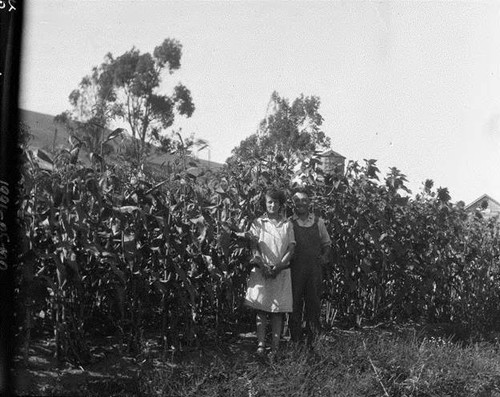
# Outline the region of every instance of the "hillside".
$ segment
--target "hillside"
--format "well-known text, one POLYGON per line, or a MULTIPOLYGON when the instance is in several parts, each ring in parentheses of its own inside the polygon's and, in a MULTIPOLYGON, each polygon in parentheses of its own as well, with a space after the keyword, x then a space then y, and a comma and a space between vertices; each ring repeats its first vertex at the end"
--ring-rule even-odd
POLYGON ((27 110, 20 109, 20 120, 26 123, 30 127, 30 131, 33 136, 29 144, 30 148, 35 149, 41 149, 51 152, 55 148, 61 145, 64 146, 68 146, 68 141, 69 133, 64 127, 55 124, 53 120, 54 116, 27 110))
MULTIPOLYGON (((20 109, 20 120, 28 125, 33 136, 29 143, 30 149, 41 149, 48 152, 52 152, 59 147, 68 147, 69 132, 64 126, 54 123, 54 116, 23 109, 20 109)), ((152 154, 149 159, 150 164, 159 165, 165 162, 172 161, 173 157, 172 155, 157 153, 159 154, 152 154)), ((200 166, 204 168, 215 169, 222 167, 222 164, 202 159, 198 159, 200 166)), ((88 157, 88 153, 83 149, 84 157, 88 157)))

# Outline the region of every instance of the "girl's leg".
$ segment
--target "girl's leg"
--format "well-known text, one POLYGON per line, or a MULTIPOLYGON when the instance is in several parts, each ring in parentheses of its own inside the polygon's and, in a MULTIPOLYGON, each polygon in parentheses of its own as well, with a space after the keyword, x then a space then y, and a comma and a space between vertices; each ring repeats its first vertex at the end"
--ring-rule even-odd
POLYGON ((271 316, 272 341, 272 349, 275 353, 278 349, 281 335, 283 314, 281 313, 272 313, 271 316))
POLYGON ((266 313, 262 311, 258 311, 256 317, 256 325, 258 344, 259 349, 260 347, 264 348, 265 344, 265 340, 267 325, 268 324, 267 313, 266 313))

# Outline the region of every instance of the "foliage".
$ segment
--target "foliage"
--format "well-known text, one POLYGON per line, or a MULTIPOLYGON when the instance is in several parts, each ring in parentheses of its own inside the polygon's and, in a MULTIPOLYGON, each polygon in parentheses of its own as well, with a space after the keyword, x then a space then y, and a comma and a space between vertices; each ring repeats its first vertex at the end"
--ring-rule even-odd
POLYGON ((324 149, 330 146, 330 140, 321 129, 323 118, 319 112, 320 100, 317 96, 306 97, 302 95, 294 100, 291 104, 288 99, 281 97, 277 92, 273 92, 268 107, 268 115, 261 121, 258 131, 245 139, 232 152, 229 162, 238 161, 246 161, 257 158, 266 158, 270 155, 279 155, 282 159, 289 158, 294 154, 305 153, 310 154, 317 150, 324 149))
POLYGON ((117 98, 115 102, 119 109, 113 113, 123 116, 129 125, 133 136, 144 142, 149 133, 158 135, 161 128, 169 128, 173 123, 176 113, 190 117, 194 110, 190 92, 186 87, 179 83, 171 95, 161 95, 155 92, 162 82, 161 77, 164 70, 170 74, 180 68, 180 61, 182 53, 182 45, 175 39, 165 39, 161 45, 156 47, 152 55, 148 53, 142 54, 137 49, 133 48, 115 59, 111 58, 107 68, 113 84, 112 88, 117 98), (121 101, 120 95, 125 96, 121 101))
MULTIPOLYGON (((54 121, 68 129, 73 137, 81 141, 87 148, 88 152, 102 153, 105 143, 105 135, 108 131, 109 125, 114 113, 120 110, 112 103, 117 99, 112 89, 112 83, 106 66, 110 61, 112 55, 108 54, 105 61, 102 65, 93 67, 91 74, 83 78, 78 87, 69 94, 69 101, 72 109, 64 112, 54 117, 54 121)), ((109 146, 106 151, 110 152, 109 146)))
POLYGON ((29 125, 24 122, 20 122, 19 124, 18 135, 18 144, 21 149, 25 150, 28 148, 30 140, 32 139, 33 135, 29 126, 29 125))
POLYGON ((101 64, 93 68, 91 74, 84 77, 77 88, 71 92, 69 98, 72 109, 56 117, 56 121, 63 122, 71 128, 75 129, 74 125, 78 126, 77 131, 81 139, 86 141, 89 151, 96 152, 104 140, 103 136, 111 120, 123 120, 128 126, 133 138, 137 138, 139 146, 136 155, 140 162, 146 140, 150 139, 164 146, 170 141, 163 134, 164 130, 172 126, 177 116, 191 117, 195 109, 189 89, 179 82, 170 94, 163 94, 159 91, 164 73, 172 74, 179 69, 182 52, 182 45, 178 40, 166 38, 152 53, 142 53, 134 47, 116 58, 109 52, 101 64))
POLYGON ((486 221, 469 216, 463 207, 451 203, 446 189, 438 189, 436 194, 428 192, 410 199, 404 184, 406 177, 393 167, 385 179, 385 186, 378 183, 378 171, 373 160, 368 160, 363 168, 353 162, 348 168, 346 179, 329 191, 324 189, 318 198, 318 205, 326 217, 330 234, 334 237, 335 263, 327 280, 326 293, 331 301, 336 303, 335 310, 359 324, 364 320, 373 321, 400 320, 462 322, 473 328, 490 327, 499 321, 499 311, 493 308, 491 299, 498 299, 499 224, 494 220, 486 221))
MULTIPOLYGON (((411 198, 405 185, 406 177, 394 167, 382 180, 374 159, 361 164, 351 162, 342 178, 330 179, 323 176, 317 158, 306 158, 298 164, 293 158, 252 159, 231 164, 215 174, 182 160, 155 178, 144 168, 109 164, 96 154, 91 167, 86 167, 68 157, 51 158, 39 151, 37 155, 27 152, 23 176, 19 220, 23 233, 18 269, 20 302, 24 302, 22 331, 27 335, 34 323, 52 329, 56 336, 59 357, 81 362, 90 354, 83 335, 88 332, 112 333, 129 352, 140 352, 143 332, 150 327, 159 330, 164 354, 202 343, 205 338, 249 317, 242 304, 248 272, 249 246, 246 233, 252 220, 262 212, 263 191, 271 184, 290 192, 294 184, 308 184, 313 198, 315 212, 323 216, 333 242, 334 257, 325 270, 324 292, 325 326, 341 321, 350 325, 388 321, 450 322, 460 324, 470 332, 496 327, 500 319, 499 301, 500 297, 498 264, 500 251, 498 222, 467 215, 463 206, 451 203, 446 189, 432 190, 432 184, 427 181, 421 194, 411 198), (37 163, 41 158, 53 166, 52 170, 41 169, 37 163)), ((186 155, 189 142, 180 141, 186 155)), ((289 202, 284 210, 290 216, 292 208, 289 202)))
MULTIPOLYGON (((201 174, 197 177, 207 182, 198 187, 191 182, 197 178, 190 168, 175 169, 166 180, 156 183, 130 169, 113 169, 100 162, 89 168, 70 163, 61 164, 52 172, 40 169, 32 154, 27 159, 23 182, 25 194, 20 205, 21 220, 24 230, 24 252, 20 258, 21 294, 32 313, 52 321, 55 332, 63 339, 57 342, 62 355, 81 362, 84 346, 70 346, 77 339, 74 332, 104 327, 104 332, 116 329, 131 351, 139 348, 142 329, 151 320, 162 329, 165 349, 179 348, 181 343, 194 343, 199 335, 198 325, 213 317, 218 325, 222 318, 234 317, 245 280, 247 246, 241 238, 232 238, 228 215, 231 191, 223 183, 201 174)), ((52 161, 45 153, 44 159, 52 161)))

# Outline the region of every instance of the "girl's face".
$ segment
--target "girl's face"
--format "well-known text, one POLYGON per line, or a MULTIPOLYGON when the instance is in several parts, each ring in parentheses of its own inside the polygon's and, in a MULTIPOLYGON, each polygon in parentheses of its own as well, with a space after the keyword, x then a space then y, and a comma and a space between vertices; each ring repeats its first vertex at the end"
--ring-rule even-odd
POLYGON ((274 215, 278 214, 280 206, 279 204, 279 200, 268 196, 266 196, 266 209, 269 215, 274 215))

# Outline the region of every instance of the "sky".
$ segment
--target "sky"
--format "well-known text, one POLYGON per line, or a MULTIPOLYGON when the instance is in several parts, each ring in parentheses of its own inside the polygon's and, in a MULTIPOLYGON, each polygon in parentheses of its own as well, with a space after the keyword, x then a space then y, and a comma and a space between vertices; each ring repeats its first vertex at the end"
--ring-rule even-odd
POLYGON ((302 94, 318 96, 321 101, 320 112, 324 118, 323 131, 331 138, 332 149, 351 160, 376 159, 383 176, 394 166, 406 175, 413 193, 418 193, 426 179, 432 179, 437 187, 448 187, 453 201, 471 202, 486 192, 500 202, 500 2, 490 1, 224 1, 99 0, 45 0, 26 3, 20 108, 55 115, 69 109, 68 96, 92 67, 101 63, 108 51, 117 57, 134 46, 142 52, 151 52, 167 38, 179 39, 183 47, 180 71, 165 77, 164 93, 180 82, 190 89, 196 109, 192 117, 175 124, 185 134, 208 140, 211 146, 198 155, 222 163, 242 140, 254 132, 263 118, 273 90, 292 101, 302 94))

